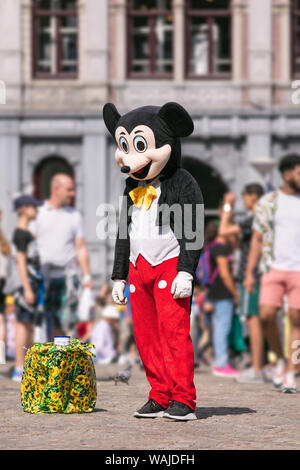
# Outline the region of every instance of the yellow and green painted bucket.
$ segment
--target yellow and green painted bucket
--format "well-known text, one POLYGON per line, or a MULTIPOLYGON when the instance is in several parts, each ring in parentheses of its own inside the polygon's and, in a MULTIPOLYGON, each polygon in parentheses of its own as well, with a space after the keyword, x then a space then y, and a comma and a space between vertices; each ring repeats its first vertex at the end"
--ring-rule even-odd
POLYGON ((88 413, 92 412, 95 406, 97 398, 97 391, 95 370, 92 358, 94 355, 90 350, 94 345, 82 342, 73 338, 68 346, 59 346, 52 343, 35 343, 27 352, 25 359, 23 374, 21 385, 21 400, 24 411, 31 413, 88 413))

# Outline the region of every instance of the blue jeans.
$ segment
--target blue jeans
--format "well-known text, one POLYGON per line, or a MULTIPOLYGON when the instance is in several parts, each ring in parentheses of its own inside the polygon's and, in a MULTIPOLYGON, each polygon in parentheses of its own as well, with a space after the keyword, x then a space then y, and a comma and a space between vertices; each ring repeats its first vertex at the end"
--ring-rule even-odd
POLYGON ((221 368, 225 367, 228 363, 229 358, 228 351, 228 338, 230 331, 232 322, 233 310, 234 304, 232 299, 225 299, 221 300, 214 301, 214 319, 213 338, 214 360, 214 366, 221 368))

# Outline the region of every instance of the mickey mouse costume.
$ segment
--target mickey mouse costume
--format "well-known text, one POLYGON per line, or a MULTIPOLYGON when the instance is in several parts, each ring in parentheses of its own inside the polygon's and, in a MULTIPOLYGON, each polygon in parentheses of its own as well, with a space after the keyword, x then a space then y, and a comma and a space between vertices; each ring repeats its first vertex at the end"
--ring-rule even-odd
POLYGON ((128 276, 134 332, 137 345, 151 389, 148 402, 133 416, 151 418, 161 416, 177 420, 195 419, 196 393, 193 381, 194 371, 193 345, 190 336, 190 309, 194 278, 203 242, 203 200, 200 188, 194 178, 181 167, 181 147, 179 138, 190 135, 194 128, 192 119, 182 106, 176 103, 168 103, 161 107, 153 106, 140 107, 121 116, 113 104, 107 103, 103 109, 104 122, 118 145, 115 155, 116 160, 122 172, 129 175, 126 182, 115 249, 115 256, 112 277, 114 284, 112 295, 116 303, 125 305, 124 291, 128 276), (179 225, 172 210, 172 206, 177 208, 181 216, 179 225), (191 211, 185 211, 187 206, 191 211), (193 241, 197 242, 191 247, 193 241))

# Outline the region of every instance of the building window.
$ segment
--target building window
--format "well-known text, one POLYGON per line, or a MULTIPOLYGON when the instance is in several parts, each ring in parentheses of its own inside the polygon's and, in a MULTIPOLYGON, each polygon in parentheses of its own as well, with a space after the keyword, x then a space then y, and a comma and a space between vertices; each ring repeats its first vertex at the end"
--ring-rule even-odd
POLYGON ((137 77, 167 78, 172 76, 173 70, 173 27, 172 0, 128 0, 128 76, 132 78, 137 77))
POLYGON ((33 50, 34 76, 37 78, 76 78, 78 69, 78 27, 77 0, 33 0, 33 50))
POLYGON ((231 0, 187 0, 186 23, 186 73, 189 78, 197 77, 210 78, 230 78, 231 74, 231 0))
POLYGON ((292 62, 292 71, 294 77, 300 77, 300 0, 292 0, 292 7, 291 11, 292 17, 292 55, 293 53, 292 62))

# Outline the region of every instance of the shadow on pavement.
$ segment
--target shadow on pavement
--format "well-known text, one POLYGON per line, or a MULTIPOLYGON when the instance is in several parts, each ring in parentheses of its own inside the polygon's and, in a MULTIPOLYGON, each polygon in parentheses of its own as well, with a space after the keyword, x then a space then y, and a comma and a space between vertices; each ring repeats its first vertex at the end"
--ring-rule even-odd
POLYGON ((93 413, 100 412, 107 412, 107 410, 105 409, 98 408, 94 408, 93 413))
POLYGON ((197 419, 206 419, 215 416, 237 415, 249 413, 256 413, 256 410, 250 409, 250 408, 228 407, 205 407, 201 408, 196 408, 195 414, 196 412, 197 419))

